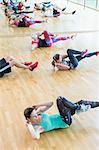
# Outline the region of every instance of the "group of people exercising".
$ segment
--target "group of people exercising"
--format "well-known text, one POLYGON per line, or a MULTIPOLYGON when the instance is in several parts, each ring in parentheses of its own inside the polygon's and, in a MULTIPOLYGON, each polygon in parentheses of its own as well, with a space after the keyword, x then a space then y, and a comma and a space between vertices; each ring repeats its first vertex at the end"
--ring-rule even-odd
MULTIPOLYGON (((80 112, 84 112, 90 109, 90 108, 94 108, 99 107, 99 102, 97 101, 93 101, 81 100, 75 103, 72 102, 66 99, 65 97, 59 96, 56 100, 58 111, 57 113, 50 115, 44 112, 47 110, 53 105, 53 102, 49 102, 44 104, 36 105, 29 107, 24 110, 24 114, 26 121, 26 125, 34 139, 39 139, 41 133, 53 130, 54 129, 64 128, 68 128, 72 123, 72 116, 75 114, 79 114, 80 112)), ((94 56, 98 56, 99 52, 99 51, 89 53, 87 49, 83 51, 80 51, 71 49, 67 49, 67 54, 62 55, 60 54, 55 54, 53 57, 52 65, 55 69, 56 66, 59 70, 69 70, 74 69, 78 66, 79 62, 85 58, 91 57, 94 56)), ((39 21, 35 21, 29 18, 25 13, 32 13, 30 12, 23 11, 23 8, 25 8, 24 4, 22 2, 18 2, 17 4, 13 3, 13 1, 7 2, 3 0, 3 3, 6 5, 5 14, 9 18, 10 18, 10 23, 11 25, 15 25, 19 27, 21 27, 25 26, 26 27, 32 24, 40 22, 39 21), (23 19, 25 23, 23 26, 23 19), (11 21, 14 20, 13 24, 11 21), (13 17, 15 14, 15 18, 13 17), (30 21, 31 20, 31 24, 30 21)), ((68 36, 58 36, 45 30, 41 33, 36 35, 36 37, 32 36, 32 51, 36 48, 46 47, 50 47, 56 42, 66 40, 73 39, 74 35, 68 36)), ((0 59, 0 77, 2 77, 7 73, 11 72, 11 68, 14 66, 32 71, 38 66, 38 61, 34 62, 36 63, 30 62, 19 62, 13 58, 11 57, 5 57, 0 59)), ((49 8, 53 9, 53 13, 54 14, 50 15, 55 17, 60 15, 60 12, 57 11, 56 15, 55 12, 55 6, 50 2, 43 2, 39 4, 35 4, 35 9, 43 11, 45 13, 49 8)), ((62 10, 61 11, 65 11, 65 8, 62 10)), ((72 12, 73 15, 76 12, 72 12)))
POLYGON ((34 14, 34 11, 39 10, 42 12, 43 16, 48 17, 56 17, 60 16, 61 12, 63 14, 73 14, 71 15, 75 14, 76 10, 75 10, 71 12, 65 12, 66 8, 66 7, 62 9, 57 6, 50 1, 49 2, 45 2, 32 4, 33 6, 32 5, 32 10, 31 10, 29 5, 28 7, 25 3, 21 2, 13 2, 13 0, 7 0, 9 1, 3 0, 3 4, 5 5, 5 15, 8 17, 9 21, 9 25, 15 27, 29 27, 37 23, 42 23, 47 22, 47 19, 43 20, 36 20, 32 17, 29 16, 30 13, 34 14))
POLYGON ((47 19, 43 20, 36 20, 32 18, 34 17, 30 17, 29 14, 31 13, 33 14, 34 13, 33 6, 30 10, 30 6, 26 6, 23 2, 17 2, 15 3, 11 0, 10 0, 7 2, 4 1, 6 0, 3 0, 3 4, 5 5, 5 16, 6 16, 8 17, 9 25, 13 27, 29 27, 37 23, 39 24, 42 23, 47 22, 47 19))

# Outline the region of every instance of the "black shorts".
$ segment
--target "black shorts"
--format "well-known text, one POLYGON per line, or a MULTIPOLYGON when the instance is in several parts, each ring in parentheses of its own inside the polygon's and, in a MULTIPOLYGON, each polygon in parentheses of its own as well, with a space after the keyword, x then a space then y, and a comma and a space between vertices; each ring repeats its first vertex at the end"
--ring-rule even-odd
POLYGON ((0 61, 0 77, 3 77, 4 74, 12 72, 11 71, 11 67, 7 61, 6 63, 6 61, 3 57, 0 61))
POLYGON ((26 27, 25 19, 23 17, 22 21, 19 22, 18 27, 26 27))
POLYGON ((48 47, 47 43, 46 43, 45 39, 43 39, 39 38, 38 47, 38 48, 43 47, 48 47))
POLYGON ((60 12, 59 12, 55 9, 53 9, 53 16, 55 17, 60 16, 60 12))

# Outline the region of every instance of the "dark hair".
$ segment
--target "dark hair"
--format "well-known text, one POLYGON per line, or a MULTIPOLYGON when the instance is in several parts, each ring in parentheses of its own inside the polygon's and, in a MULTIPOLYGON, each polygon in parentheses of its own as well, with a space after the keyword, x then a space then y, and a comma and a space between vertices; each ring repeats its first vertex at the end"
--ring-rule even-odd
POLYGON ((4 0, 3 0, 3 4, 6 6, 8 6, 8 2, 7 2, 4 0))
POLYGON ((54 62, 55 61, 59 60, 60 54, 55 54, 53 57, 54 62))
POLYGON ((6 16, 7 16, 7 14, 8 10, 6 8, 4 11, 6 16))
POLYGON ((55 61, 53 60, 51 64, 55 67, 55 61))
POLYGON ((32 112, 34 109, 34 107, 29 107, 24 110, 24 115, 27 120, 28 117, 29 119, 32 112))
POLYGON ((34 6, 37 7, 37 5, 38 4, 34 3, 34 6))
POLYGON ((42 10, 43 11, 45 12, 45 7, 43 7, 42 10))

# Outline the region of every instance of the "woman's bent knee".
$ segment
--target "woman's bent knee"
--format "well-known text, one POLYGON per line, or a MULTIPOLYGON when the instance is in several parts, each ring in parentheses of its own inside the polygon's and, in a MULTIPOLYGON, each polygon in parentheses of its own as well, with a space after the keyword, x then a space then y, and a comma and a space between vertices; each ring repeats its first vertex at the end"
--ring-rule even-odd
POLYGON ((72 49, 67 49, 67 54, 71 54, 72 53, 72 49))
POLYGON ((62 102, 62 97, 60 95, 56 100, 57 105, 60 105, 62 102))

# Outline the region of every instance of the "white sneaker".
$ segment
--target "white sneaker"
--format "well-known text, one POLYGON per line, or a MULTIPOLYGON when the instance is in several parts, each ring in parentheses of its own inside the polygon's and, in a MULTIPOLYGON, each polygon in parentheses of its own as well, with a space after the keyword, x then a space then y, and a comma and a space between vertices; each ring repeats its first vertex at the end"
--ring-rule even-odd
POLYGON ((91 107, 92 106, 88 105, 81 104, 80 106, 82 107, 78 110, 76 110, 76 113, 79 114, 79 113, 88 111, 91 107))

